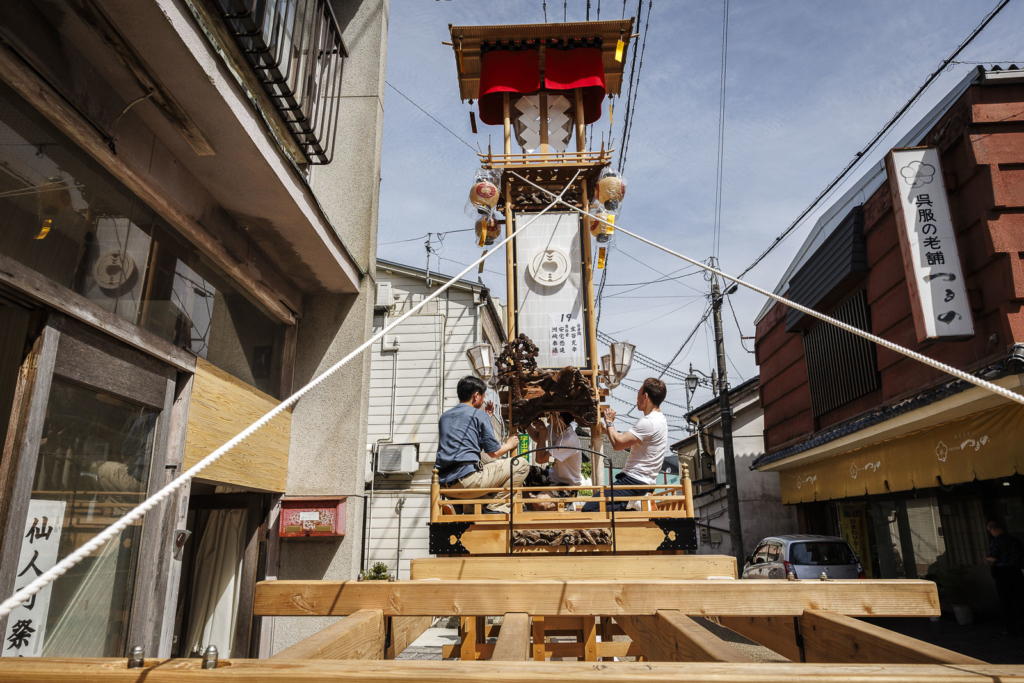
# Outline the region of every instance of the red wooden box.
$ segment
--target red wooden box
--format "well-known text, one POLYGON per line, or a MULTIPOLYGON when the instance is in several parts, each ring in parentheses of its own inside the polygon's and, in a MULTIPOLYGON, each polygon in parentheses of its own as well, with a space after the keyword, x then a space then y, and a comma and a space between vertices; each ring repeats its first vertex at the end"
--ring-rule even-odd
POLYGON ((328 537, 344 537, 346 526, 346 498, 339 496, 313 496, 311 497, 289 497, 282 500, 279 523, 279 537, 284 538, 328 537))

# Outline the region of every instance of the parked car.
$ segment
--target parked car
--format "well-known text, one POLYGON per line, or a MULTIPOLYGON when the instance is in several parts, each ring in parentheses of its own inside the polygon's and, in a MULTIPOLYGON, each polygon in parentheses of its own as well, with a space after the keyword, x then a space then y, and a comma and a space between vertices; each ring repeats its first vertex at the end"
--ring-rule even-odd
POLYGON ((798 579, 818 579, 823 571, 832 579, 861 579, 866 578, 863 568, 848 542, 838 537, 810 535, 787 535, 762 539, 746 563, 740 577, 744 579, 786 579, 791 572, 798 579))

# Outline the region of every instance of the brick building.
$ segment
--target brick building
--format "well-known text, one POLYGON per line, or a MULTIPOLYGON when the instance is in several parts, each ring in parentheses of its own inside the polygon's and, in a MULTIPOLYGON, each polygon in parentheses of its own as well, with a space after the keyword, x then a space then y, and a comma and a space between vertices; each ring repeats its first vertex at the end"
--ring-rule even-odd
MULTIPOLYGON (((752 467, 779 472, 783 503, 796 505, 802 532, 841 533, 854 540, 871 575, 884 577, 933 575, 968 587, 942 597, 990 606, 995 596, 984 559, 988 545, 985 520, 1000 519, 1018 537, 1024 536, 1024 486, 1016 474, 1024 465, 1024 407, 776 303, 765 307, 757 320, 756 345, 766 451, 752 467)), ((818 222, 775 290, 790 298, 935 359, 982 376, 1018 393, 1024 389, 1024 92, 1024 71, 977 69, 962 81, 894 147, 937 148, 974 334, 953 339, 922 339, 913 316, 915 293, 908 282, 904 251, 890 186, 884 162, 876 163, 818 222)))

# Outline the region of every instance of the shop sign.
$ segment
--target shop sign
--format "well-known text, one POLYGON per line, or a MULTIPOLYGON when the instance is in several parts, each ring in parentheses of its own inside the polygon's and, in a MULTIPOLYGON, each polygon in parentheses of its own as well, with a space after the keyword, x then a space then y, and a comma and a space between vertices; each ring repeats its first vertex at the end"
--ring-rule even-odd
MULTIPOLYGON (((57 563, 66 503, 62 501, 30 500, 22 543, 15 586, 18 591, 57 563)), ((31 598, 14 609, 9 616, 3 647, 3 656, 37 657, 42 655, 48 611, 52 587, 52 582, 31 598)))
POLYGON ((850 544, 863 568, 867 578, 872 578, 870 545, 867 533, 866 511, 864 503, 840 503, 840 520, 841 536, 850 544))
POLYGON ((963 339, 974 335, 972 316, 954 232, 938 151, 933 146, 893 149, 885 159, 894 212, 897 222, 905 272, 911 294, 912 309, 918 341, 942 339, 963 339))

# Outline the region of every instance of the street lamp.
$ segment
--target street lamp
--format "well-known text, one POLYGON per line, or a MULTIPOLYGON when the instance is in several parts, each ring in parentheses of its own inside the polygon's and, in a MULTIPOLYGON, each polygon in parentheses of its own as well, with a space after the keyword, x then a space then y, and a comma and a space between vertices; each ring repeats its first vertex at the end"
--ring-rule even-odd
POLYGON ((631 366, 635 345, 628 342, 618 341, 610 345, 611 366, 614 372, 616 381, 619 381, 627 375, 631 366))
POLYGON ((611 358, 611 354, 606 354, 601 357, 601 375, 609 389, 614 389, 619 385, 619 381, 612 368, 611 358))
POLYGON ((472 366, 475 374, 486 383, 490 385, 494 377, 494 370, 493 350, 491 346, 487 344, 482 344, 471 347, 466 351, 472 366))

